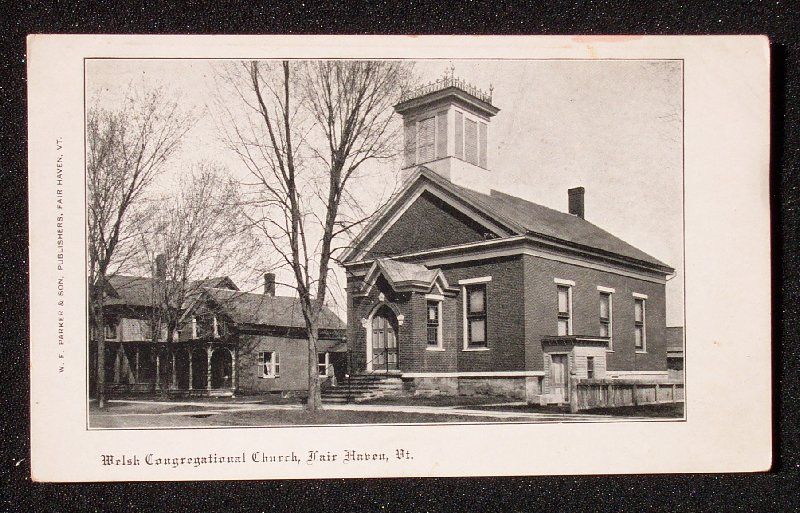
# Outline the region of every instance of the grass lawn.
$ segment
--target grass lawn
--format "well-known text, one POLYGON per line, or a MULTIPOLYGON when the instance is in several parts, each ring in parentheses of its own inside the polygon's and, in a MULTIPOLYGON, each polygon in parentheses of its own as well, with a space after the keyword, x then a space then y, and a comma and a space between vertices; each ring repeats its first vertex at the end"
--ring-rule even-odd
MULTIPOLYGON (((580 414, 595 415, 605 415, 627 417, 670 418, 682 418, 684 414, 684 407, 683 403, 673 403, 671 404, 658 404, 635 406, 608 408, 599 408, 579 411, 580 414)), ((549 405, 545 406, 537 405, 521 405, 517 406, 477 406, 476 409, 495 411, 502 411, 535 413, 568 414, 570 413, 568 406, 549 405)))
POLYGON ((168 397, 133 395, 116 395, 109 398, 112 403, 115 401, 137 401, 160 402, 167 402, 175 404, 184 403, 203 403, 209 406, 220 405, 251 404, 299 404, 304 403, 304 399, 296 397, 283 397, 278 393, 264 393, 266 394, 248 395, 238 395, 235 397, 168 397))
POLYGON ((604 415, 613 415, 643 417, 654 418, 682 418, 684 415, 684 403, 670 403, 668 404, 657 404, 611 408, 599 408, 582 411, 581 413, 604 415))

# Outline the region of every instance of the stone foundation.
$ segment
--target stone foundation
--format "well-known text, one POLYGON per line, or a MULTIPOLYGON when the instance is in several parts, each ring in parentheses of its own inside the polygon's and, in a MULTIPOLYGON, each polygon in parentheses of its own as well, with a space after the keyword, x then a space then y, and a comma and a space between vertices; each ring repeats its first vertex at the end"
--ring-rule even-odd
POLYGON ((409 391, 414 395, 432 396, 439 395, 459 395, 459 383, 458 378, 452 377, 427 377, 425 378, 412 378, 407 381, 404 378, 404 382, 409 384, 403 388, 409 391))
POLYGON ((524 400, 526 395, 526 386, 525 377, 514 378, 498 377, 461 377, 459 380, 459 394, 470 396, 477 395, 498 397, 516 400, 524 400))
POLYGON ((500 399, 539 403, 542 392, 542 378, 537 376, 531 377, 502 377, 463 376, 459 377, 425 377, 403 378, 404 386, 400 395, 415 396, 434 396, 438 395, 457 396, 483 396, 496 397, 500 399))

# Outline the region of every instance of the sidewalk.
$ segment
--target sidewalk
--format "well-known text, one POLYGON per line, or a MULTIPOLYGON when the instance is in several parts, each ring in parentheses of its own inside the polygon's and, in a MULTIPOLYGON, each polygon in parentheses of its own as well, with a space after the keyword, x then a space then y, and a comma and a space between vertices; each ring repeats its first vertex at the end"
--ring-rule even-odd
MULTIPOLYGON (((396 412, 430 414, 453 415, 484 417, 491 417, 501 419, 528 419, 544 421, 561 421, 614 420, 637 420, 637 417, 622 417, 607 415, 552 413, 538 413, 514 411, 496 411, 472 409, 461 407, 418 406, 396 405, 331 404, 327 404, 324 408, 334 410, 365 411, 396 412)), ((499 405, 514 405, 517 403, 501 403, 499 405)))
MULTIPOLYGON (((626 420, 638 420, 643 418, 637 417, 583 414, 526 412, 520 411, 499 411, 472 409, 462 406, 418 406, 382 404, 356 404, 325 404, 322 410, 362 412, 383 412, 490 418, 501 420, 525 420, 547 422, 558 422, 626 420)), ((304 407, 299 404, 264 404, 257 401, 246 401, 226 403, 192 402, 155 400, 157 401, 116 399, 107 401, 110 405, 131 406, 130 411, 111 411, 103 413, 96 411, 94 415, 125 416, 161 416, 165 415, 184 416, 227 414, 243 412, 276 411, 303 411, 304 407), (137 411, 136 406, 143 406, 151 411, 137 411), (162 411, 153 411, 153 407, 162 409, 162 411)), ((498 403, 490 406, 515 406, 522 403, 498 403)))

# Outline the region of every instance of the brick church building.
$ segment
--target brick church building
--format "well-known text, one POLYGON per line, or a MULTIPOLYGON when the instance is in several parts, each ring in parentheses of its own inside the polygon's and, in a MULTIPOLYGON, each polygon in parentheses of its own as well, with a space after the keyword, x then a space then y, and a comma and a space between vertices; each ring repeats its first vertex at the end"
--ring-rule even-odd
POLYGON ((668 379, 665 283, 673 268, 609 233, 584 218, 584 188, 567 190, 569 212, 561 212, 492 189, 493 175, 487 153, 491 120, 498 112, 489 95, 451 77, 404 96, 394 108, 404 121, 405 186, 362 232, 343 259, 347 277, 348 312, 347 340, 353 374, 388 375, 413 393, 484 394, 508 396, 543 403, 562 403, 568 400, 570 378, 662 380, 668 379))

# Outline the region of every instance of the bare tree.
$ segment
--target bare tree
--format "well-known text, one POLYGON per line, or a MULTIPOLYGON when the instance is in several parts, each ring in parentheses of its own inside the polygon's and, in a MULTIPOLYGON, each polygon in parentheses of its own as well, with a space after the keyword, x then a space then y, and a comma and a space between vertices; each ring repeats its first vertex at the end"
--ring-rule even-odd
POLYGON ((214 164, 202 163, 187 177, 183 177, 181 186, 176 194, 159 199, 149 222, 141 234, 140 246, 146 266, 155 278, 154 282, 151 315, 151 336, 154 343, 165 336, 172 336, 179 328, 180 320, 188 303, 206 286, 212 285, 209 279, 247 268, 257 251, 257 241, 248 235, 249 226, 240 209, 241 201, 237 182, 225 177, 227 171, 214 164))
POLYGON ((124 264, 129 255, 128 244, 135 235, 129 223, 147 189, 164 169, 167 162, 192 124, 192 117, 180 108, 177 100, 171 98, 163 88, 144 89, 131 87, 118 108, 91 107, 87 113, 88 244, 89 261, 88 276, 90 287, 90 318, 97 344, 97 394, 100 408, 104 407, 105 397, 105 346, 104 292, 107 276, 124 264))
POLYGON ((285 268, 291 271, 304 319, 308 338, 308 409, 315 410, 321 406, 317 361, 320 313, 325 306, 332 264, 337 248, 334 241, 347 239, 351 230, 370 219, 377 209, 365 209, 362 200, 352 193, 351 185, 370 162, 395 158, 396 129, 392 123, 393 104, 411 73, 408 65, 395 61, 321 61, 269 63, 253 61, 241 63, 236 70, 229 69, 226 78, 250 113, 243 118, 231 115, 225 138, 229 146, 239 157, 255 180, 253 192, 246 200, 251 224, 260 229, 285 268))

